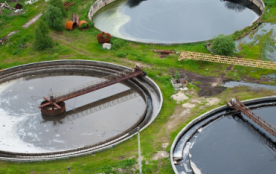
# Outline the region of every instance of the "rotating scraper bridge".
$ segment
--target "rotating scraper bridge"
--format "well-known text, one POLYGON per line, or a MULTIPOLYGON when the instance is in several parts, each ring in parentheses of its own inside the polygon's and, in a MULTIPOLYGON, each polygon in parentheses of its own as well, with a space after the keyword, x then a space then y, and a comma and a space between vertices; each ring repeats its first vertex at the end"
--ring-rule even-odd
POLYGON ((125 70, 108 76, 99 80, 89 82, 85 84, 74 87, 58 93, 53 94, 48 97, 44 97, 45 101, 43 101, 39 107, 41 110, 42 114, 52 116, 61 114, 65 112, 65 105, 64 101, 92 92, 117 83, 136 77, 140 76, 144 76, 147 74, 141 70, 137 65, 132 71, 128 70, 125 70))
POLYGON ((231 108, 233 108, 238 111, 242 113, 255 123, 257 124, 273 136, 276 137, 276 128, 268 122, 266 121, 262 118, 252 111, 237 99, 233 99, 226 104, 231 108))

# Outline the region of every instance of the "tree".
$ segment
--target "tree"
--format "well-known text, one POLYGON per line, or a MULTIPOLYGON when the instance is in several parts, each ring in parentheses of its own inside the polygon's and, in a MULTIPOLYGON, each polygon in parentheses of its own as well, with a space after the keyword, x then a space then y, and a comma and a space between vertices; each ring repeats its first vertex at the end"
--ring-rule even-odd
POLYGON ((62 0, 50 0, 49 3, 50 4, 54 6, 55 7, 59 8, 61 10, 63 17, 66 17, 67 16, 66 9, 64 7, 62 0))
POLYGON ((56 7, 55 7, 52 5, 48 5, 47 9, 46 10, 43 14, 43 17, 48 26, 53 29, 57 31, 62 31, 64 29, 62 13, 60 9, 56 7))
POLYGON ((47 48, 52 48, 53 46, 53 41, 52 39, 49 35, 49 31, 46 24, 41 19, 38 25, 35 30, 35 39, 33 45, 35 50, 43 50, 47 48))
POLYGON ((235 44, 232 37, 230 36, 224 36, 223 34, 221 35, 220 35, 214 38, 212 45, 212 50, 213 50, 215 54, 221 55, 232 56, 235 51, 235 44))

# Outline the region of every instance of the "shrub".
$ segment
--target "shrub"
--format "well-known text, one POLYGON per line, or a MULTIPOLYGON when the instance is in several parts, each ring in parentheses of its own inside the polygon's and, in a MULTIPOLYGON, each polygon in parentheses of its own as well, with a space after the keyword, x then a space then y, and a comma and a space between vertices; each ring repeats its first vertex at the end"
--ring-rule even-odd
POLYGON ((35 50, 43 50, 47 48, 52 48, 53 46, 53 41, 51 37, 49 35, 49 31, 46 24, 42 21, 41 20, 35 30, 35 39, 33 45, 35 50))
POLYGON ((62 0, 50 0, 49 3, 50 4, 55 7, 59 8, 61 10, 63 17, 66 17, 67 16, 66 9, 64 8, 62 0))
POLYGON ((56 7, 55 7, 52 5, 48 5, 47 9, 46 10, 43 15, 43 18, 49 27, 57 31, 60 31, 64 29, 62 13, 60 9, 56 7))
POLYGON ((216 37, 215 37, 212 44, 212 50, 213 50, 215 54, 223 55, 232 56, 235 51, 235 44, 231 36, 228 36, 220 35, 216 37))
POLYGON ((276 5, 276 0, 265 0, 264 2, 267 7, 275 7, 276 5))

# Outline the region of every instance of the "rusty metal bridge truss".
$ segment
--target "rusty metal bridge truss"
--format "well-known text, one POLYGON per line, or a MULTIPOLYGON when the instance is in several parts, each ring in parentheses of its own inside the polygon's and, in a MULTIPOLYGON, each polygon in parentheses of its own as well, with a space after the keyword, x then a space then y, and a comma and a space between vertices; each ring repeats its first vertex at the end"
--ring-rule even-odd
POLYGON ((111 75, 101 78, 97 80, 86 83, 72 88, 70 88, 61 92, 51 94, 48 98, 44 97, 45 101, 43 101, 39 107, 40 109, 41 107, 41 112, 46 115, 57 115, 62 113, 65 112, 65 105, 64 101, 67 100, 86 94, 117 83, 120 82, 136 77, 141 76, 145 76, 146 74, 145 72, 141 70, 137 65, 135 68, 131 70, 127 69, 123 71, 111 74, 111 75))
POLYGON ((53 93, 53 98, 54 98, 56 102, 63 101, 91 92, 119 82, 135 77, 142 74, 144 72, 142 71, 136 71, 126 70, 124 71, 112 74, 108 76, 106 76, 97 80, 91 81, 87 83, 77 86, 73 87, 61 92, 55 93, 53 93))
POLYGON ((215 55, 202 53, 192 52, 186 51, 182 51, 178 60, 180 61, 184 59, 188 59, 206 61, 211 62, 222 63, 227 64, 244 66, 251 67, 259 68, 276 70, 276 66, 275 62, 269 61, 254 60, 250 59, 234 57, 226 56, 215 55))
POLYGON ((251 120, 257 124, 265 130, 275 137, 276 137, 276 127, 275 127, 269 123, 252 111, 242 103, 236 98, 237 99, 232 99, 231 101, 227 103, 229 107, 233 108, 241 112, 251 120))

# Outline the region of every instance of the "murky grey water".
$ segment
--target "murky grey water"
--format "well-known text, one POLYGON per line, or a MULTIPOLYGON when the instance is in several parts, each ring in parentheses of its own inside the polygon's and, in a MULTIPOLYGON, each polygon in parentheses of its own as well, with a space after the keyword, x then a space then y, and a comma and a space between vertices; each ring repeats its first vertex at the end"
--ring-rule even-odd
POLYGON ((127 129, 137 122, 146 108, 146 104, 142 96, 139 94, 135 97, 128 100, 106 108, 93 112, 84 112, 88 109, 116 99, 118 99, 133 93, 138 93, 138 91, 125 83, 119 83, 76 98, 65 101, 67 113, 61 116, 55 117, 42 117, 40 110, 36 107, 40 104, 42 96, 47 96, 50 89, 56 92, 88 82, 97 79, 97 77, 88 76, 66 75, 61 75, 57 76, 51 76, 31 79, 23 78, 0 84, 0 126, 1 130, 0 139, 0 150, 19 152, 46 152, 72 149, 94 144, 105 140, 111 138, 127 129), (77 115, 82 112, 81 116, 77 115))
MULTIPOLYGON (((194 170, 205 174, 209 173, 216 174, 230 174, 259 173, 274 174, 276 170, 276 152, 271 149, 260 135, 243 121, 237 117, 234 119, 230 115, 217 120, 203 128, 203 131, 197 133, 190 142, 192 143, 189 156, 194 170)), ((274 112, 276 108, 274 107, 265 107, 254 111, 268 121, 275 125, 276 119, 274 112)))
POLYGON ((225 82, 225 83, 221 85, 225 87, 231 88, 239 86, 245 86, 255 89, 263 89, 276 90, 276 86, 274 85, 270 85, 260 84, 247 82, 239 81, 227 81, 229 82, 225 82))
POLYGON ((258 11, 249 1, 238 1, 240 4, 229 2, 231 1, 209 0, 174 0, 170 1, 166 0, 149 0, 145 1, 137 0, 119 0, 105 7, 94 16, 95 25, 101 30, 110 33, 115 36, 135 41, 159 43, 179 43, 200 41, 213 38, 215 36, 222 34, 228 35, 234 32, 252 24, 259 16, 258 11), (254 8, 252 10, 246 7, 254 8))

